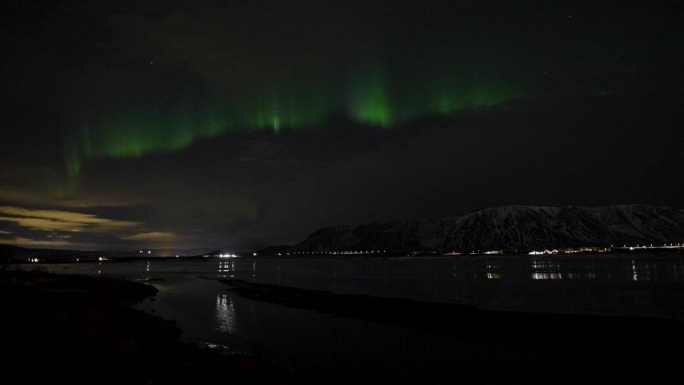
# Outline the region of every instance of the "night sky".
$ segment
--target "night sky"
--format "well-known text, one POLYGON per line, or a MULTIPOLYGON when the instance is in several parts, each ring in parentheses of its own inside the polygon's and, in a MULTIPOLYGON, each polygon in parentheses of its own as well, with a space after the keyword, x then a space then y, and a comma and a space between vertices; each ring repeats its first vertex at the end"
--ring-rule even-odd
POLYGON ((684 39, 683 6, 678 1, 371 1, 367 0, 163 1, 2 1, 0 14, 0 242, 29 247, 99 250, 217 248, 227 252, 301 241, 319 227, 393 220, 447 218, 487 207, 507 205, 588 206, 641 203, 684 208, 684 39))

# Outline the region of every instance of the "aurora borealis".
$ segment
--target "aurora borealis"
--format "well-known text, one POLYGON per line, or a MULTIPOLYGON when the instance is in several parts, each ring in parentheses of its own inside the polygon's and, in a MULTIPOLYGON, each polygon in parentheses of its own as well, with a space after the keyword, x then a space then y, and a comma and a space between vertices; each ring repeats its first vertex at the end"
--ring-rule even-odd
POLYGON ((210 101, 190 102, 183 100, 169 103, 167 95, 162 101, 141 108, 134 106, 99 117, 96 122, 89 118, 66 135, 67 144, 65 151, 69 175, 76 177, 85 162, 101 158, 115 158, 138 157, 152 153, 179 151, 191 145, 195 140, 214 137, 240 130, 269 130, 277 133, 283 130, 295 130, 323 125, 331 116, 344 115, 356 122, 379 128, 387 128, 426 115, 447 115, 461 110, 491 107, 509 100, 525 95, 523 84, 511 85, 512 79, 508 81, 488 78, 460 79, 458 73, 434 74, 429 73, 421 78, 412 77, 408 83, 403 78, 414 75, 416 71, 390 75, 385 68, 390 66, 374 65, 367 68, 356 69, 341 78, 316 79, 311 82, 278 84, 255 95, 240 95, 227 98, 214 98, 210 101))
POLYGON ((509 204, 584 205, 642 203, 682 206, 682 131, 682 26, 675 17, 682 6, 675 2, 617 4, 612 2, 335 1, 133 2, 115 0, 100 2, 9 2, 3 5, 0 27, 2 35, 0 145, 0 243, 45 247, 105 249, 148 247, 237 249, 300 241, 319 226, 386 220, 450 216, 484 207, 509 204))

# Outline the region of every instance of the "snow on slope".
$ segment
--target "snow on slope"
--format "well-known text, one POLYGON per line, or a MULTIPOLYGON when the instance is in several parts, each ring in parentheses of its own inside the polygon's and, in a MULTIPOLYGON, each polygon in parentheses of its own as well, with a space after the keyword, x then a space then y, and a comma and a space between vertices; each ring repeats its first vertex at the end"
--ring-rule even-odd
POLYGON ((323 252, 351 250, 422 251, 426 250, 447 251, 476 251, 509 249, 518 251, 581 246, 604 246, 628 244, 658 244, 684 241, 684 210, 675 208, 644 205, 621 205, 598 207, 569 207, 504 206, 485 209, 457 217, 434 220, 379 222, 354 226, 339 226, 322 228, 314 232, 304 242, 291 247, 291 251, 319 251, 323 252))

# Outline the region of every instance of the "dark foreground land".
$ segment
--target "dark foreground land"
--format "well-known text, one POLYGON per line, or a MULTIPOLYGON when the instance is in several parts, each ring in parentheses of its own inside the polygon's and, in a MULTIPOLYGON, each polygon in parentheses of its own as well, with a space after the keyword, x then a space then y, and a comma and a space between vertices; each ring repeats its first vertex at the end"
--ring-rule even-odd
POLYGON ((179 343, 181 332, 175 323, 133 308, 134 304, 156 294, 157 290, 151 285, 112 278, 54 274, 37 271, 0 270, 0 353, 2 358, 0 384, 144 384, 148 385, 213 384, 283 384, 288 382, 284 375, 251 357, 227 356, 215 351, 179 343))
MULTIPOLYGON (((341 384, 331 377, 318 382, 304 381, 294 373, 287 373, 249 356, 223 355, 215 351, 179 343, 181 332, 175 323, 135 309, 133 305, 156 294, 154 286, 111 278, 52 274, 41 271, 0 270, 1 384, 207 384, 341 384)), ((335 317, 354 318, 377 323, 411 328, 436 335, 458 344, 464 342, 483 347, 473 356, 472 369, 460 378, 434 380, 428 372, 421 383, 498 384, 596 384, 663 383, 680 375, 684 334, 681 320, 524 313, 492 311, 466 306, 354 295, 344 295, 233 280, 225 280, 228 289, 243 297, 290 307, 314 310, 335 317), (510 353, 510 359, 489 360, 488 347, 510 353)))
POLYGON ((289 307, 308 309, 338 317, 354 318, 367 321, 410 328, 451 342, 455 345, 474 347, 470 367, 460 378, 434 378, 426 372, 422 383, 503 384, 600 384, 663 383, 681 375, 682 361, 684 357, 679 348, 684 341, 684 322, 674 319, 519 312, 485 310, 473 306, 419 301, 399 298, 387 298, 309 290, 235 280, 221 280, 234 292, 244 297, 289 307), (488 354, 495 351, 508 353, 488 354))

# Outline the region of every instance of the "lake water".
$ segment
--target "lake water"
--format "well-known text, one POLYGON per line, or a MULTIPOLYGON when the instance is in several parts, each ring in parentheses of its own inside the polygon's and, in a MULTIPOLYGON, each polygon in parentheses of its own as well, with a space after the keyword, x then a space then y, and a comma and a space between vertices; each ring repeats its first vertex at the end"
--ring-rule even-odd
MULTIPOLYGON (((229 290, 219 279, 236 279, 345 294, 356 294, 478 306, 483 309, 538 312, 614 315, 681 320, 684 315, 684 259, 681 254, 651 255, 627 253, 559 256, 463 256, 408 258, 251 259, 233 258, 192 261, 178 260, 35 265, 24 266, 58 272, 113 276, 150 283, 160 290, 155 297, 140 304, 138 308, 178 322, 185 341, 213 347, 226 353, 250 354, 274 364, 310 383, 350 384, 369 383, 547 383, 568 368, 543 355, 513 350, 475 341, 465 341, 405 327, 336 316, 309 309, 296 308, 244 298, 229 290)), ((550 337, 529 335, 530 339, 550 337)))

